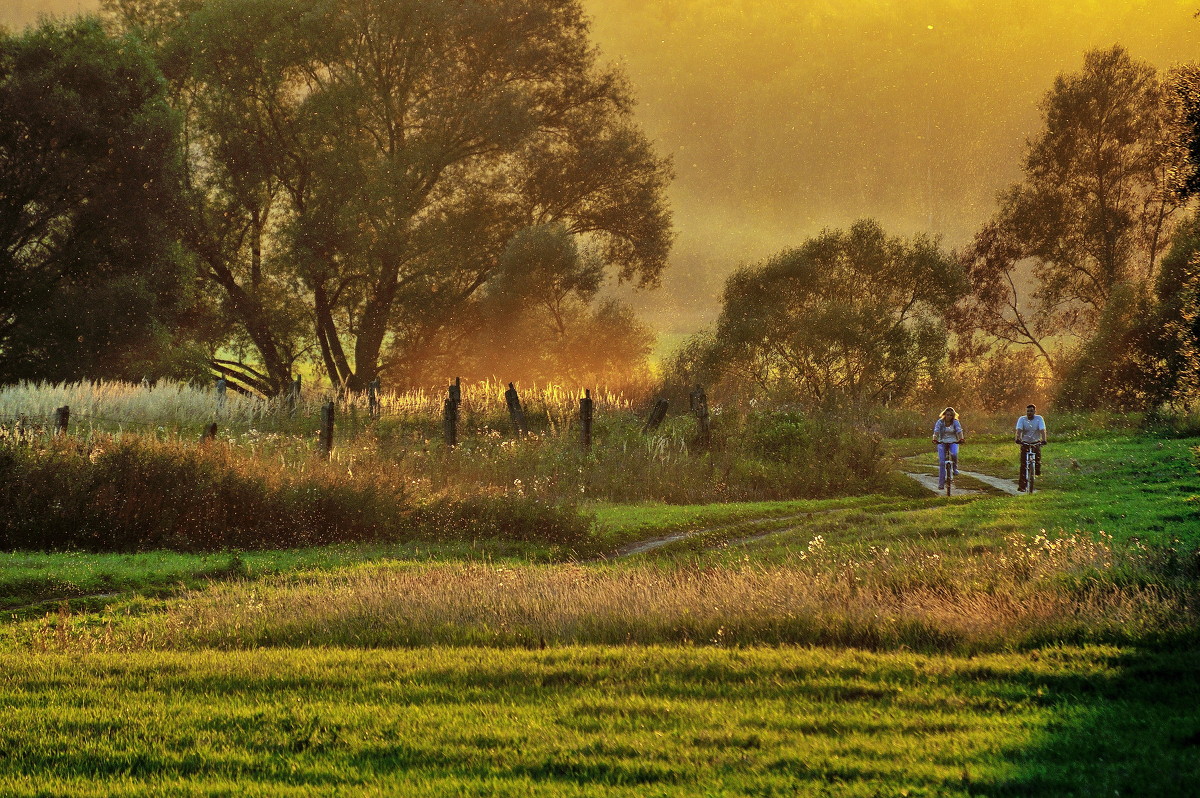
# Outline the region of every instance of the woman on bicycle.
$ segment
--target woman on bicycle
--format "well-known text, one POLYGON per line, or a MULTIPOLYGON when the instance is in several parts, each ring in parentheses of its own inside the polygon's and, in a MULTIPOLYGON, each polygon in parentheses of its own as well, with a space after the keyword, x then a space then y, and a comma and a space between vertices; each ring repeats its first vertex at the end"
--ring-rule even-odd
POLYGON ((933 430, 933 441, 937 446, 939 461, 939 490, 945 487, 947 475, 947 463, 953 468, 954 475, 958 474, 957 460, 959 444, 963 443, 965 439, 962 426, 953 407, 947 407, 935 423, 933 430))

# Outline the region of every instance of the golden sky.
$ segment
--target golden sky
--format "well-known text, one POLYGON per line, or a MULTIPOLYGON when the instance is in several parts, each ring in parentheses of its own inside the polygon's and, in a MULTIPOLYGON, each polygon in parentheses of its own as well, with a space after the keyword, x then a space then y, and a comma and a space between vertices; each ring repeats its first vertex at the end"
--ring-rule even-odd
MULTIPOLYGON (((996 193, 1018 178, 1025 142, 1040 129, 1039 102, 1058 73, 1079 69, 1085 50, 1122 43, 1137 57, 1162 68, 1200 58, 1200 0, 841 0, 583 0, 594 17, 594 37, 607 58, 623 64, 639 99, 639 116, 649 135, 674 157, 678 177, 671 194, 679 236, 664 291, 652 304, 679 316, 661 327, 687 329, 712 316, 721 277, 736 265, 756 261, 821 230, 871 216, 895 233, 940 233, 949 247, 963 245, 993 210, 996 193)), ((94 6, 96 0, 0 0, 0 24, 21 25, 43 10, 73 11, 94 6)))

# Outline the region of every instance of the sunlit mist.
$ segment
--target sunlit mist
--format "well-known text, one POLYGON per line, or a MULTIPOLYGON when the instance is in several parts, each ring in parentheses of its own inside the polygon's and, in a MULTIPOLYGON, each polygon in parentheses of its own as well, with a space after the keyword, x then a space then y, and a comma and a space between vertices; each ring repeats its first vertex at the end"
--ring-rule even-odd
MULTIPOLYGON (((1198 0, 1094 0, 1065 4, 1028 0, 803 0, 585 0, 594 18, 594 37, 606 58, 623 64, 637 95, 641 122, 663 151, 673 154, 678 178, 671 192, 679 237, 662 292, 637 300, 641 312, 662 331, 690 331, 714 316, 721 278, 737 264, 755 261, 821 230, 872 216, 894 233, 941 233, 947 246, 961 246, 992 211, 996 193, 1018 177, 1026 139, 1039 130, 1039 102, 1057 74, 1080 68, 1085 50, 1123 43, 1135 57, 1165 68, 1200 57, 1200 24, 1194 17, 1198 0)), ((89 0, 6 0, 0 8, 0 24, 23 25, 42 11, 70 12, 95 7, 89 0)))

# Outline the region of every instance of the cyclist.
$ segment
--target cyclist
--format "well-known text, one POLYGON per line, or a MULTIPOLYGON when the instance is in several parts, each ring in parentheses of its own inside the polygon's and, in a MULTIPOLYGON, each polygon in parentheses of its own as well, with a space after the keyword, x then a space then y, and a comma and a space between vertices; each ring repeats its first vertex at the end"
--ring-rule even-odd
MULTIPOLYGON (((1047 440, 1047 432, 1044 420, 1041 416, 1037 414, 1035 405, 1029 404, 1024 415, 1018 418, 1015 429, 1015 442, 1020 444, 1020 466, 1018 490, 1024 492, 1027 488, 1026 458, 1029 448, 1036 444, 1045 444, 1047 440)), ((1035 476, 1041 476, 1041 446, 1035 446, 1035 476)))
POLYGON ((947 460, 951 461, 954 475, 958 474, 957 460, 959 444, 965 441, 963 430, 962 426, 953 407, 947 407, 935 423, 933 430, 933 441, 937 446, 939 461, 939 490, 945 487, 947 460))

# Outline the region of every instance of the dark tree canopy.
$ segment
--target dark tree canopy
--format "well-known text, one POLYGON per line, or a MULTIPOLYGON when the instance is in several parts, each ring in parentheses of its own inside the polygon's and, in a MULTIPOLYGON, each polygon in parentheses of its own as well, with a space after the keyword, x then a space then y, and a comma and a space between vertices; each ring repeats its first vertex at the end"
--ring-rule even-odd
POLYGON ((0 381, 24 378, 64 380, 85 377, 136 377, 169 369, 173 328, 182 325, 191 288, 172 244, 170 217, 178 196, 177 122, 167 103, 165 85, 151 58, 132 38, 111 39, 96 20, 82 19, 67 23, 46 23, 15 36, 0 36, 0 381))
POLYGON ((706 359, 719 375, 735 377, 772 393, 824 404, 846 401, 887 403, 908 397, 922 382, 933 378, 946 359, 947 337, 942 316, 966 288, 960 265, 927 236, 908 239, 888 236, 875 221, 864 220, 845 230, 828 231, 755 267, 740 269, 729 278, 724 292, 723 307, 706 359))

